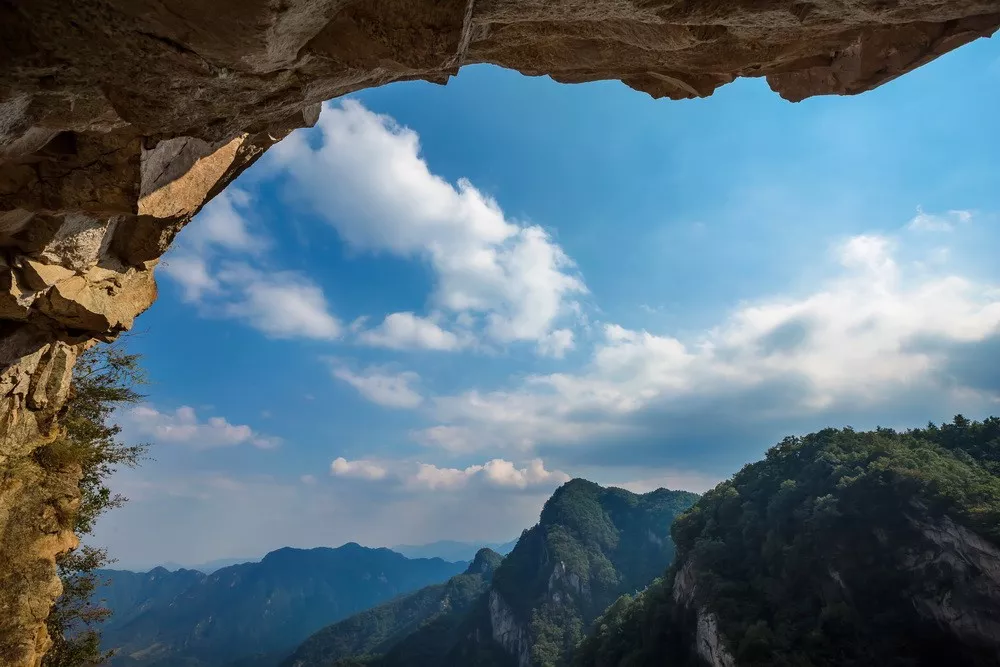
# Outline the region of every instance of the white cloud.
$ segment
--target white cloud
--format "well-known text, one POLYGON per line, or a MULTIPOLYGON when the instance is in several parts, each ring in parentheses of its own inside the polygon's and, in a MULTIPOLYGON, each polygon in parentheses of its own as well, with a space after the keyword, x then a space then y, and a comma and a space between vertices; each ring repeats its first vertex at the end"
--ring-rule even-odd
POLYGON ((484 443, 484 435, 471 428, 460 426, 437 425, 432 427, 412 431, 410 435, 416 441, 426 446, 438 448, 453 453, 463 453, 485 448, 486 443, 484 443))
POLYGON ((411 312, 400 312, 387 315, 379 326, 369 330, 362 330, 358 335, 359 340, 368 345, 399 350, 420 349, 444 351, 455 350, 463 346, 463 341, 455 334, 443 329, 431 320, 418 316, 411 312))
MULTIPOLYGON (((848 404, 880 405, 918 387, 931 387, 941 395, 953 390, 939 383, 949 363, 949 345, 980 343, 1000 333, 1000 289, 948 274, 929 276, 896 262, 893 239, 877 236, 857 236, 834 248, 842 271, 813 293, 797 298, 778 296, 740 305, 716 326, 685 339, 605 324, 603 340, 594 348, 589 364, 580 372, 530 376, 512 390, 482 392, 478 390, 433 398, 431 408, 439 425, 414 434, 420 441, 453 450, 473 446, 480 441, 528 449, 538 445, 594 441, 642 433, 653 412, 670 416, 666 424, 683 423, 698 405, 727 396, 751 396, 767 387, 796 386, 790 395, 754 411, 753 419, 810 414, 848 404)), ((725 415, 729 418, 745 418, 749 415, 725 415)))
POLYGON ((151 438, 160 443, 182 443, 197 448, 207 448, 224 447, 249 444, 262 449, 276 448, 280 443, 280 439, 255 432, 250 426, 232 424, 222 417, 212 417, 204 421, 199 420, 194 408, 182 405, 173 412, 162 412, 149 405, 139 405, 122 413, 121 420, 123 428, 138 439, 151 438))
POLYGON ((323 145, 313 149, 302 132, 293 134, 274 149, 274 163, 284 168, 297 186, 300 198, 310 203, 354 247, 406 257, 421 257, 430 263, 437 278, 434 299, 439 306, 456 314, 474 313, 483 316, 487 335, 499 342, 544 340, 562 319, 574 313, 573 296, 587 291, 568 257, 541 227, 523 225, 509 220, 496 202, 462 178, 454 185, 432 173, 421 156, 418 135, 387 117, 368 112, 359 102, 348 100, 339 105, 327 105, 317 125, 323 145))
POLYGON ((296 273, 286 271, 264 272, 245 265, 233 265, 219 272, 218 279, 229 287, 231 301, 223 306, 222 313, 242 320, 271 338, 292 338, 335 339, 341 335, 342 327, 338 319, 331 314, 322 289, 310 280, 296 273))
POLYGON ((573 332, 568 329, 557 329, 547 334, 540 339, 538 344, 539 352, 544 355, 559 358, 563 358, 566 352, 574 349, 575 345, 573 332))
POLYGON ((219 283, 210 273, 207 262, 200 256, 179 251, 168 256, 161 264, 161 270, 180 285, 183 291, 182 300, 191 303, 196 303, 202 300, 207 294, 219 292, 219 283))
POLYGON ((182 233, 177 245, 163 261, 163 272, 181 286, 183 300, 198 306, 203 315, 210 317, 227 317, 242 320, 268 337, 286 339, 290 338, 335 339, 341 335, 343 326, 331 312, 321 287, 307 277, 291 271, 268 270, 246 263, 245 258, 266 246, 264 239, 251 233, 245 215, 251 204, 250 194, 237 189, 229 189, 210 202, 182 233))
POLYGON ((464 489, 469 485, 518 491, 546 489, 550 490, 570 479, 564 472, 547 470, 541 459, 532 459, 519 469, 512 461, 496 458, 481 464, 471 465, 464 468, 449 468, 421 462, 411 463, 403 461, 376 462, 368 460, 349 461, 343 457, 339 457, 331 463, 331 474, 335 476, 362 479, 372 481, 387 480, 398 486, 414 491, 428 490, 432 491, 464 489))
POLYGON ((497 488, 524 489, 539 487, 552 488, 569 480, 569 476, 563 472, 546 470, 541 459, 531 459, 525 467, 517 468, 514 463, 500 458, 490 460, 482 465, 472 465, 463 469, 449 468, 442 468, 429 464, 419 463, 417 472, 406 479, 408 486, 433 490, 450 490, 464 487, 471 483, 479 483, 497 488))
POLYGON ((246 219, 240 210, 247 210, 251 202, 251 197, 247 192, 234 188, 229 188, 212 200, 187 227, 184 232, 184 241, 197 249, 204 250, 210 246, 216 246, 230 250, 248 252, 259 250, 265 245, 263 239, 251 233, 246 219))
POLYGON ((964 210, 951 210, 941 214, 930 214, 925 212, 922 207, 918 206, 916 215, 908 223, 907 228, 914 231, 933 232, 952 232, 957 226, 970 222, 973 216, 971 211, 964 210))
POLYGON ((339 457, 331 463, 330 469, 331 475, 337 476, 370 480, 380 480, 385 478, 387 474, 386 469, 374 463, 364 460, 349 461, 342 457, 339 457))
POLYGON ((313 485, 317 483, 317 478, 313 475, 309 474, 305 474, 300 476, 300 481, 304 484, 309 485, 313 485))
POLYGON ((376 367, 370 368, 361 373, 356 373, 343 366, 334 366, 332 372, 335 377, 348 383, 367 399, 380 405, 393 408, 415 408, 423 402, 423 397, 411 385, 419 380, 419 376, 413 372, 392 373, 376 367))

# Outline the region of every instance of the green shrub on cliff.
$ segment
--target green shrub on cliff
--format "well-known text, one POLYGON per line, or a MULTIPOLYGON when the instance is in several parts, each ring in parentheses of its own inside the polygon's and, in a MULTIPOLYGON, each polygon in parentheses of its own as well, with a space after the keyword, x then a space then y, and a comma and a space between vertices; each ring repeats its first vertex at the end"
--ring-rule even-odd
MULTIPOLYGON (((130 445, 119 440, 121 428, 113 422, 114 411, 142 400, 137 388, 146 381, 137 355, 126 353, 120 345, 98 345, 84 352, 74 368, 70 394, 61 421, 65 436, 35 452, 36 461, 44 468, 56 470, 79 464, 81 469, 80 506, 72 519, 74 532, 81 537, 90 534, 98 516, 125 503, 126 498, 111 491, 106 482, 118 466, 137 466, 146 450, 146 445, 130 445)), ((101 651, 99 625, 110 615, 110 611, 93 602, 92 597, 98 582, 95 571, 111 563, 105 550, 89 546, 81 546, 57 558, 58 573, 63 583, 63 592, 51 611, 46 625, 54 643, 42 662, 44 667, 89 667, 102 664, 111 656, 101 651)))

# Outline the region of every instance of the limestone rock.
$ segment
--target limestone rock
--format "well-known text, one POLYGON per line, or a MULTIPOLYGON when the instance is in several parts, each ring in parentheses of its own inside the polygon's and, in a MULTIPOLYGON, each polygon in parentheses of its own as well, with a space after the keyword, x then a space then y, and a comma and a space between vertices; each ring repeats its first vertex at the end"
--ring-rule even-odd
POLYGON ((947 516, 936 522, 909 520, 935 548, 910 554, 908 566, 917 572, 926 573, 928 578, 943 567, 950 571, 955 585, 948 590, 934 594, 926 593, 913 599, 914 606, 920 613, 933 619, 970 643, 988 645, 1000 637, 1000 620, 996 612, 1000 597, 1000 549, 977 533, 955 522, 947 516))
POLYGON ((489 618, 492 640, 501 646, 507 654, 515 658, 519 667, 530 667, 531 663, 529 633, 527 628, 518 621, 513 611, 500 594, 495 590, 491 590, 488 599, 489 618))
POLYGON ((718 618, 713 612, 703 606, 699 606, 696 601, 695 566, 694 561, 689 561, 676 573, 672 591, 673 600, 680 608, 692 611, 694 616, 694 651, 708 667, 735 667, 736 662, 718 628, 718 618))
MULTIPOLYGON (((702 97, 740 76, 766 77, 773 90, 791 101, 817 94, 856 94, 882 84, 1000 26, 999 0, 720 0, 714 3, 659 0, 225 0, 198 4, 176 0, 32 0, 0 3, 0 323, 0 467, 20 462, 52 430, 78 344, 115 336, 156 298, 151 271, 178 231, 208 201, 289 131, 315 123, 320 102, 363 88, 414 78, 443 83, 465 63, 491 63, 568 83, 615 78, 655 97, 702 97)), ((35 665, 46 643, 40 613, 24 614, 16 593, 0 584, 0 657, 0 664, 35 665)), ((53 595, 54 562, 32 570, 5 540, 0 545, 0 582, 14 572, 43 599, 53 595)), ((0 536, 38 508, 19 496, 27 487, 8 482, 0 497, 0 536)))

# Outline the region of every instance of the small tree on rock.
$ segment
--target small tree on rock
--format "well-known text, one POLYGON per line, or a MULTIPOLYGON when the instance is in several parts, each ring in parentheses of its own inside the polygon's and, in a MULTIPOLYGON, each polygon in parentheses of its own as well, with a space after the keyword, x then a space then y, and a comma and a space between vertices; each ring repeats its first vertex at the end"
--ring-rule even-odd
MULTIPOLYGON (((36 450, 36 460, 44 469, 59 470, 78 464, 82 471, 80 486, 81 499, 79 508, 73 519, 73 529, 79 537, 92 533, 97 518, 109 510, 120 506, 127 500, 123 495, 113 493, 107 485, 108 478, 119 466, 134 467, 141 462, 148 445, 129 445, 120 440, 121 427, 114 422, 115 411, 138 402, 144 397, 136 389, 146 382, 139 355, 126 353, 121 344, 102 344, 90 348, 81 355, 74 369, 70 393, 62 419, 64 437, 36 450)), ((42 667, 94 667, 105 663, 112 655, 100 649, 100 624, 112 614, 93 598, 99 584, 97 570, 112 563, 104 549, 83 545, 57 558, 57 569, 63 584, 63 592, 52 608, 47 624, 53 645, 43 660, 42 667)))

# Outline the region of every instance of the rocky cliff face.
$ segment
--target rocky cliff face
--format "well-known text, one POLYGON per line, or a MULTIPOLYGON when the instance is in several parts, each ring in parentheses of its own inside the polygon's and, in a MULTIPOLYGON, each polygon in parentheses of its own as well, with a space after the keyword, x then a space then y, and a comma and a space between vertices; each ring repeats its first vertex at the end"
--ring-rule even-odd
MULTIPOLYGON (((202 4, 173 0, 0 2, 0 464, 3 470, 0 536, 20 529, 62 497, 61 490, 26 500, 28 454, 52 434, 78 346, 125 331, 157 295, 151 271, 179 229, 214 195, 289 130, 314 123, 319 102, 359 89, 408 78, 444 82, 465 63, 493 63, 564 82, 616 78, 655 97, 686 98, 706 95, 739 76, 765 76, 776 92, 793 101, 815 94, 854 94, 870 89, 1000 27, 1000 9, 995 0, 805 0, 693 2, 618 0, 283 0, 228 0, 202 4)), ((45 642, 38 614, 23 616, 20 587, 0 587, 0 608, 7 620, 0 638, 0 660, 13 665, 36 665, 45 642)), ((37 607, 56 592, 50 549, 9 551, 5 537, 0 578, 19 572, 37 607)))
MULTIPOLYGON (((1000 633, 1000 621, 995 613, 1000 599, 1000 549, 982 536, 946 516, 934 521, 910 518, 911 525, 925 538, 918 546, 911 547, 902 554, 900 569, 915 580, 930 581, 940 578, 943 571, 948 573, 947 586, 931 587, 914 592, 909 601, 918 613, 967 645, 988 647, 995 646, 1000 633)), ((696 561, 688 560, 677 570, 673 580, 672 600, 678 606, 674 614, 690 652, 698 657, 700 663, 709 667, 734 667, 738 664, 729 649, 730 643, 722 636, 717 615, 697 601, 696 584, 699 575, 696 561), (684 624, 684 618, 694 620, 684 624)), ((864 597, 864 590, 852 590, 837 571, 830 569, 830 577, 848 598, 864 597)))
POLYGON ((1000 417, 972 423, 959 416, 952 423, 899 433, 884 428, 871 432, 831 429, 784 441, 769 450, 765 459, 749 465, 711 491, 673 524, 678 559, 663 578, 637 597, 611 606, 578 651, 577 667, 674 665, 680 667, 759 667, 794 664, 836 667, 847 665, 888 665, 985 667, 1000 664, 1000 530, 1000 417))
POLYGON ((530 667, 531 662, 530 651, 530 645, 528 629, 518 620, 510 607, 496 590, 491 590, 488 597, 489 619, 492 639, 500 646, 507 655, 513 656, 517 663, 518 667, 530 667))
POLYGON ((931 522, 911 519, 912 523, 926 539, 924 550, 911 550, 906 565, 920 578, 929 578, 944 568, 952 574, 951 585, 943 590, 931 591, 913 597, 912 601, 918 613, 933 620, 964 641, 975 645, 994 646, 1000 634, 1000 617, 996 614, 1000 600, 1000 548, 977 533, 945 517, 939 521, 931 522))
MULTIPOLYGON (((698 606, 695 588, 696 582, 695 566, 693 561, 689 561, 679 568, 673 582, 672 595, 673 601, 678 607, 694 613, 694 635, 689 639, 697 656, 709 667, 735 667, 736 663, 718 629, 718 619, 716 615, 703 606, 698 606)), ((676 618, 683 614, 675 614, 676 618)))

